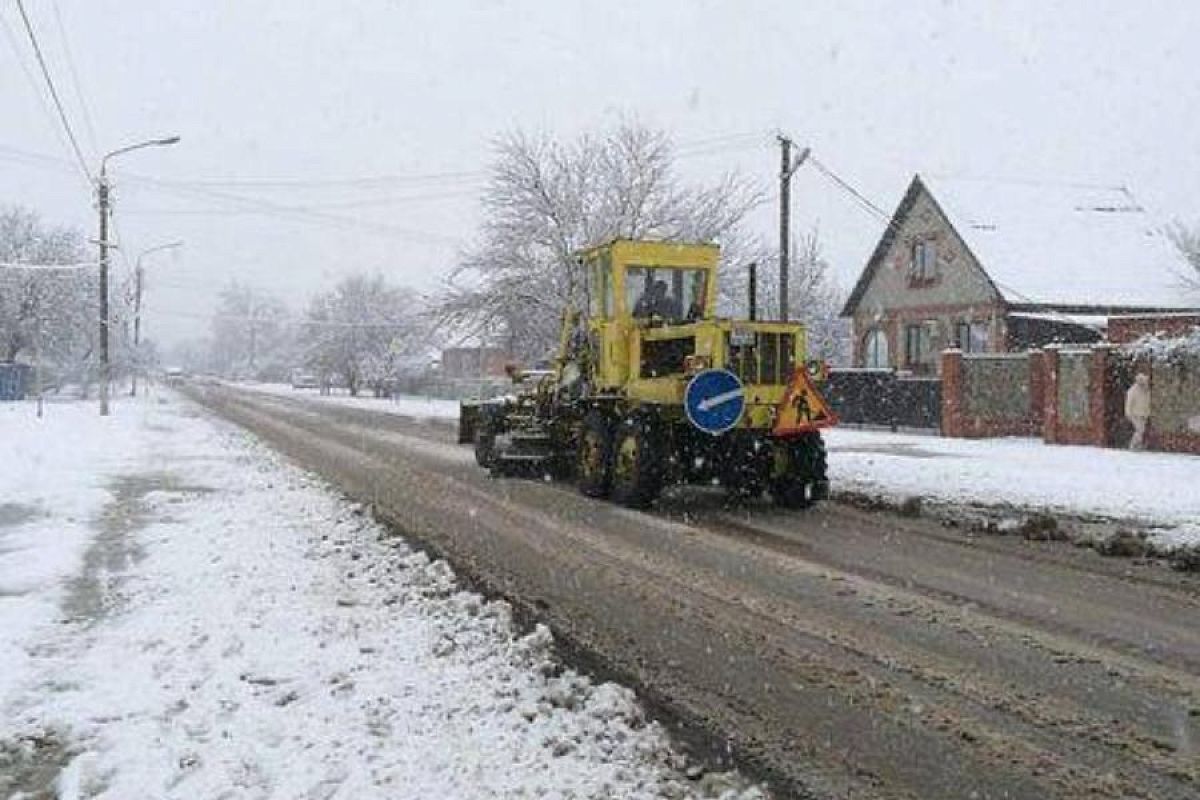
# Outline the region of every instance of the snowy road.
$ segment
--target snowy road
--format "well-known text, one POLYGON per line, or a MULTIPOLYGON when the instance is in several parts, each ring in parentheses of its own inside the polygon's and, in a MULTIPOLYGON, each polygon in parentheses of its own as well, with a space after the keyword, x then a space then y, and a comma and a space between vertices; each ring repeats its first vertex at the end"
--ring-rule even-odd
POLYGON ((1200 590, 1197 578, 1066 546, 1011 538, 971 538, 931 522, 828 505, 811 513, 783 514, 764 506, 728 512, 716 495, 692 492, 667 497, 658 514, 642 514, 591 501, 567 487, 530 481, 488 479, 444 424, 210 386, 194 395, 375 508, 378 515, 451 558, 460 569, 544 620, 589 663, 621 676, 693 731, 725 745, 786 793, 824 797, 1005 798, 1194 798, 1200 781, 1200 590))

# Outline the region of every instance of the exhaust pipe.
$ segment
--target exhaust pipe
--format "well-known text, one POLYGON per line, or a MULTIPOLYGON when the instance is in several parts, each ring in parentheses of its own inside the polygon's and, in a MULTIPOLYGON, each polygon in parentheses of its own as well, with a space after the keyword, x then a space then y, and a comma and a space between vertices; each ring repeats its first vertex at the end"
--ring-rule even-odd
POLYGON ((751 262, 748 267, 748 320, 755 321, 757 317, 757 262, 751 262))

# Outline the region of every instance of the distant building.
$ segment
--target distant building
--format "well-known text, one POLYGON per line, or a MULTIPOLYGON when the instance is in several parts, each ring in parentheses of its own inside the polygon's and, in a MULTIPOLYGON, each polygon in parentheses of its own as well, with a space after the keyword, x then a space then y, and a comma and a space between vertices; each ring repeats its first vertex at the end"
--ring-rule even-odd
POLYGON ((1200 308, 1200 298, 1181 287, 1185 265, 1161 230, 1124 188, 1050 185, 1022 182, 928 179, 915 175, 842 311, 853 322, 854 366, 893 368, 934 375, 940 367, 939 351, 954 346, 968 352, 1011 352, 1050 344, 1095 342, 1103 338, 1110 316, 1180 312, 1200 308))
POLYGON ((495 347, 456 347, 444 349, 441 356, 441 370, 443 377, 453 379, 466 379, 488 377, 505 377, 505 366, 512 363, 512 357, 504 349, 495 347))

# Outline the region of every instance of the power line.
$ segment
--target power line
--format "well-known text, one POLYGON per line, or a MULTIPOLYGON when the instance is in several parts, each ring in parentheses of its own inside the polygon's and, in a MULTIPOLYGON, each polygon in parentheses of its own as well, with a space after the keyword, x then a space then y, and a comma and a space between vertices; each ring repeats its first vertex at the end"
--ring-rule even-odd
POLYGON ((422 241, 432 244, 459 246, 463 241, 457 237, 411 229, 319 211, 300 206, 292 206, 271 201, 231 193, 178 185, 168 181, 125 173, 126 178, 168 193, 203 196, 251 207, 256 207, 276 216, 289 216, 299 219, 324 222, 344 227, 357 228, 404 239, 422 241))
POLYGON ((851 185, 814 157, 810 156, 810 160, 815 168, 830 180, 849 194, 868 210, 885 221, 890 219, 890 216, 851 185))
MULTIPOLYGON (((192 196, 205 197, 242 206, 244 210, 260 209, 259 213, 279 218, 319 223, 342 229, 363 230, 408 241, 423 241, 431 245, 456 246, 463 244, 458 237, 406 228, 323 212, 300 206, 292 206, 259 198, 185 185, 134 173, 122 172, 124 178, 136 184, 144 184, 146 188, 186 197, 192 196)), ((0 157, 61 170, 66 162, 61 159, 0 144, 0 157)))
POLYGON ((64 25, 57 0, 53 0, 52 7, 58 30, 63 46, 63 51, 74 90, 83 114, 84 123, 93 152, 98 151, 97 140, 88 102, 82 90, 82 85, 77 72, 65 25, 64 25))
POLYGON ((489 173, 477 171, 465 172, 398 174, 327 179, 253 178, 174 180, 170 181, 173 185, 200 188, 290 189, 326 189, 338 187, 357 188, 385 188, 393 184, 468 183, 482 181, 489 173))
POLYGON ((5 269, 29 271, 59 271, 76 270, 94 268, 98 266, 98 262, 45 263, 5 262, 0 262, 0 269, 5 269))
POLYGON ((403 328, 413 325, 411 320, 368 322, 348 322, 329 320, 295 319, 286 317, 277 317, 225 314, 218 311, 207 313, 158 307, 155 311, 160 315, 176 317, 243 322, 276 323, 283 327, 297 326, 302 327, 347 328, 375 329, 382 328, 403 328))
MULTIPOLYGON (((302 208, 306 210, 331 210, 399 205, 418 202, 423 203, 438 200, 477 196, 477 190, 462 190, 460 191, 363 199, 359 200, 314 203, 294 208, 302 208)), ((200 215, 233 216, 247 214, 266 213, 256 209, 204 208, 197 209, 126 209, 125 214, 168 215, 200 215)))
POLYGON ((60 99, 43 54, 30 19, 25 9, 23 0, 16 0, 16 4, 32 45, 39 65, 48 87, 59 116, 79 165, 89 182, 94 182, 92 176, 60 99))
POLYGON ((9 42, 15 59, 24 74, 31 89, 51 128, 58 131, 58 125, 55 113, 46 99, 39 82, 31 71, 23 56, 24 51, 14 30, 5 15, 0 12, 0 23, 9 42))

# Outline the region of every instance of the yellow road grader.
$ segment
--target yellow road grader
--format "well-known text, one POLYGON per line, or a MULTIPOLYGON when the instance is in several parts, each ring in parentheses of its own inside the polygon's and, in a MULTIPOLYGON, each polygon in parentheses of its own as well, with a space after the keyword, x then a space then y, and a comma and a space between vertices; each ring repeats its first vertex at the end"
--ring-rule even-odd
POLYGON ((719 249, 716 245, 617 240, 578 254, 586 280, 587 308, 566 312, 558 354, 550 370, 525 372, 514 369, 514 393, 484 403, 463 403, 459 440, 474 443, 477 462, 497 475, 526 473, 575 480, 583 493, 637 508, 651 504, 665 485, 679 483, 718 484, 747 497, 769 492, 778 505, 803 508, 827 496, 826 452, 819 430, 836 422, 818 390, 806 354, 805 330, 799 323, 721 319, 716 316, 719 249))

